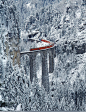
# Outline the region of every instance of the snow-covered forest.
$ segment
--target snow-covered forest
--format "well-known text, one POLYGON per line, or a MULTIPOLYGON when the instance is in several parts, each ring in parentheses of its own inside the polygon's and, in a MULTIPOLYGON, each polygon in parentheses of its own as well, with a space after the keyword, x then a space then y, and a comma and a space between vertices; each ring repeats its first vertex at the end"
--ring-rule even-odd
POLYGON ((86 42, 85 44, 86 38, 86 0, 0 0, 0 110, 5 111, 10 111, 14 110, 19 111, 45 111, 70 110, 86 111, 86 51, 86 42), (55 43, 56 47, 56 56, 54 59, 55 64, 53 73, 49 74, 49 85, 50 89, 48 94, 45 89, 41 83, 41 73, 40 68, 41 64, 39 56, 37 58, 37 62, 38 66, 37 73, 38 78, 31 83, 30 79, 29 68, 29 58, 26 54, 22 57, 24 58, 20 58, 20 52, 28 49, 30 45, 28 43, 28 38, 33 38, 39 39, 43 38, 55 43), (38 32, 35 35, 34 32, 38 32))

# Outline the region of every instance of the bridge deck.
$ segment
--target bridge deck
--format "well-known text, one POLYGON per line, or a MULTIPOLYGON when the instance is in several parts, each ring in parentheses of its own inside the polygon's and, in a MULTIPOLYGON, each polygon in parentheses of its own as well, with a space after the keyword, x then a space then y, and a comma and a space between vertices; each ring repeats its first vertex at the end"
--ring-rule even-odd
MULTIPOLYGON (((46 46, 34 48, 31 48, 30 51, 19 52, 21 53, 19 54, 26 54, 30 53, 28 54, 35 52, 33 51, 38 52, 43 50, 47 50, 54 47, 54 43, 47 40, 42 39, 40 40, 46 43, 48 43, 48 45, 46 46)), ((35 41, 35 40, 34 39, 34 41, 35 41)))

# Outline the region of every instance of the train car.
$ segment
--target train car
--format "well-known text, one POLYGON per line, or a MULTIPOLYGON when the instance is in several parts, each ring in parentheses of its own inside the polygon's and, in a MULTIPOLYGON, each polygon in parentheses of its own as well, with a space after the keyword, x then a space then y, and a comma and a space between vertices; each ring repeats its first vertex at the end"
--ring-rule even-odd
POLYGON ((30 51, 39 50, 47 49, 53 47, 54 45, 55 44, 50 42, 50 41, 42 39, 39 40, 43 42, 49 43, 49 45, 41 47, 33 48, 30 49, 30 51))

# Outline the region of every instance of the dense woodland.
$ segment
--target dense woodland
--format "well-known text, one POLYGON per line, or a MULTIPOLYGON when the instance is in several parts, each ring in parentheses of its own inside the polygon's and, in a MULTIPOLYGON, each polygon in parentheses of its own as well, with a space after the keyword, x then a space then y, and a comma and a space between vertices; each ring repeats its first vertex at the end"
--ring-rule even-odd
MULTIPOLYGON (((8 110, 37 111, 43 111, 70 110, 76 110, 81 111, 86 110, 86 52, 85 54, 86 48, 86 42, 85 44, 86 38, 86 0, 0 0, 0 110, 6 111, 8 110), (29 73, 29 57, 26 55, 20 59, 20 53, 24 48, 28 40, 27 37, 29 38, 33 37, 34 38, 43 38, 55 42, 56 46, 56 52, 54 72, 51 74, 49 74, 50 81, 49 84, 50 90, 48 94, 42 84, 40 87, 39 81, 33 80, 33 83, 30 82, 29 73), (38 35, 33 35, 33 31, 39 31, 38 35)), ((37 72, 40 77, 40 67, 37 72)), ((40 63, 40 58, 36 61, 40 63)))

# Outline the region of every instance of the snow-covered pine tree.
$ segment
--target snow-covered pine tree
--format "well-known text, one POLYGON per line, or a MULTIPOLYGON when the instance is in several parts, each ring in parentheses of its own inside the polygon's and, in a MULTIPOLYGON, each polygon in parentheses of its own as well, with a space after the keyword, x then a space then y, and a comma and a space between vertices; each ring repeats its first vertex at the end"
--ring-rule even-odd
POLYGON ((3 28, 7 31, 4 31, 3 43, 5 47, 5 53, 10 56, 11 59, 13 59, 14 64, 15 62, 14 62, 17 57, 17 62, 15 63, 18 63, 19 65, 19 46, 18 46, 20 39, 19 41, 20 37, 20 32, 19 23, 18 12, 17 12, 15 4, 14 5, 13 1, 5 0, 4 1, 0 0, 2 1, 1 4, 2 8, 1 9, 2 14, 1 12, 1 24, 3 25, 2 28, 3 28))

